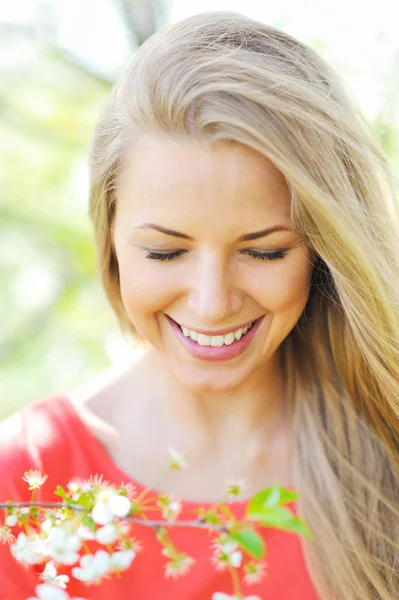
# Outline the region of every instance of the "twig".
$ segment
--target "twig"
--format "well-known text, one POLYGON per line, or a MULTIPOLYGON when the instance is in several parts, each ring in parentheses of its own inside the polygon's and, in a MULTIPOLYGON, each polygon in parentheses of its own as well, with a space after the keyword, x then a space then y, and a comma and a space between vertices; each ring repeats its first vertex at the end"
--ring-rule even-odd
MULTIPOLYGON (((133 523, 154 528, 171 526, 184 527, 194 527, 207 529, 220 530, 224 530, 224 525, 214 525, 202 522, 203 521, 163 521, 145 520, 127 516, 123 519, 133 523)), ((64 503, 38 502, 15 502, 11 503, 0 503, 0 509, 29 507, 52 508, 66 508, 81 511, 88 510, 84 507, 79 505, 64 503)))

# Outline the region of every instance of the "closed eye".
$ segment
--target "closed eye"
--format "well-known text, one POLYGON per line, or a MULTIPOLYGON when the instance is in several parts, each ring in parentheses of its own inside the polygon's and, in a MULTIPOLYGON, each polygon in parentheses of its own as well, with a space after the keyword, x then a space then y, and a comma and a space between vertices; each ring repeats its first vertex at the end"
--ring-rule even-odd
MULTIPOLYGON (((268 251, 248 250, 242 250, 255 259, 264 261, 265 260, 272 260, 283 259, 287 253, 287 250, 268 251)), ((184 250, 179 250, 169 253, 158 253, 150 251, 146 254, 146 258, 151 260, 166 261, 170 261, 175 259, 188 251, 184 250)))

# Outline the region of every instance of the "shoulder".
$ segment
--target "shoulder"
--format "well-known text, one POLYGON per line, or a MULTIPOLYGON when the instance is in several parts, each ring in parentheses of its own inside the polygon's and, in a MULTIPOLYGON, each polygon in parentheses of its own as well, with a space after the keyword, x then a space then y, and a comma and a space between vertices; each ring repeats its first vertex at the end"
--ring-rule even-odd
POLYGON ((119 437, 119 421, 124 419, 126 410, 131 410, 132 398, 143 399, 138 385, 140 353, 132 364, 118 369, 110 369, 78 387, 44 399, 26 406, 0 423, 0 500, 9 499, 28 499, 27 485, 22 479, 24 472, 30 469, 38 470, 48 475, 48 480, 41 490, 43 497, 55 489, 57 485, 66 485, 71 478, 76 476, 85 477, 101 468, 102 449, 110 450, 117 446, 119 437))
MULTIPOLYGON (((62 472, 67 461, 62 460, 68 455, 68 446, 64 432, 71 424, 71 412, 68 406, 68 399, 62 395, 48 397, 38 402, 26 406, 0 423, 0 502, 11 501, 17 502, 30 501, 32 493, 23 479, 25 471, 36 470, 48 475, 48 479, 35 497, 40 501, 60 500, 54 496, 54 490, 58 484, 63 485, 62 472)), ((25 568, 14 559, 7 544, 0 544, 0 598, 14 600, 34 596, 33 590, 38 581, 35 571, 35 567, 25 568)), ((0 514, 0 524, 4 515, 0 514)))
POLYGON ((45 467, 48 471, 58 466, 57 458, 65 451, 65 437, 63 433, 68 426, 71 418, 68 408, 68 400, 63 394, 46 398, 38 402, 26 406, 19 411, 11 415, 0 423, 0 498, 5 499, 10 497, 23 499, 28 495, 26 483, 22 479, 23 473, 30 469, 41 470, 45 467))

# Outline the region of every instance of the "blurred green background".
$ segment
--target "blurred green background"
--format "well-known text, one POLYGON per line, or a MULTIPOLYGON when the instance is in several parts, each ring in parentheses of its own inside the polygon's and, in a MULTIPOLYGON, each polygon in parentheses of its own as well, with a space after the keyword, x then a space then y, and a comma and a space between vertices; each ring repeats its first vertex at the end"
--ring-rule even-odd
POLYGON ((394 169, 399 171, 399 43, 395 27, 395 5, 390 0, 380 1, 376 7, 352 0, 350 6, 342 0, 333 2, 280 0, 277 7, 251 0, 174 0, 15 0, 0 4, 0 390, 0 420, 26 403, 82 383, 101 371, 130 358, 134 348, 121 335, 115 318, 96 279, 92 230, 88 217, 88 187, 87 164, 91 135, 100 111, 118 74, 138 46, 162 25, 207 10, 236 10, 282 29, 313 47, 341 73, 373 127, 394 169))

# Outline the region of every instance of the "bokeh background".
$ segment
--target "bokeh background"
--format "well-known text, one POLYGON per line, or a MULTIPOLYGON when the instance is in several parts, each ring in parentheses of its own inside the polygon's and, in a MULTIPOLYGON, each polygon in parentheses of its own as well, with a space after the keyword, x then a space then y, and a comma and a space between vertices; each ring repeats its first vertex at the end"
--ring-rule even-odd
POLYGON ((282 0, 271 2, 258 0, 0 0, 0 420, 26 403, 65 390, 86 381, 98 373, 130 359, 135 347, 124 339, 95 274, 93 235, 88 217, 88 155, 92 132, 100 112, 120 71, 140 44, 162 25, 207 10, 234 10, 278 27, 313 47, 342 75, 374 130, 395 170, 399 171, 399 37, 397 33, 397 0, 381 0, 377 3, 366 3, 361 0, 282 0))

